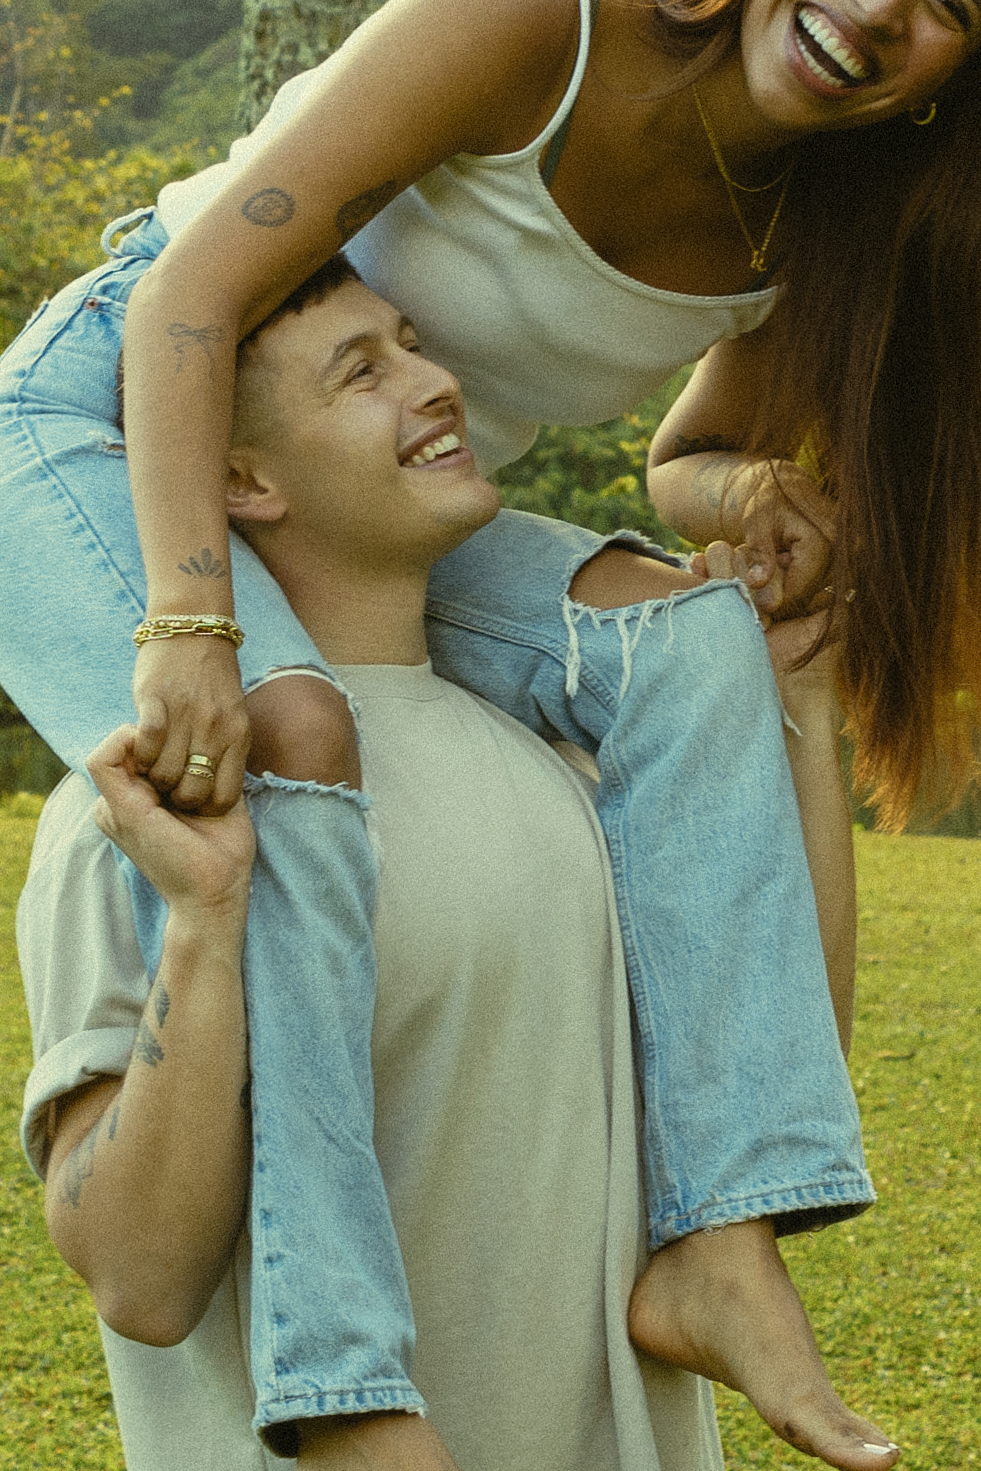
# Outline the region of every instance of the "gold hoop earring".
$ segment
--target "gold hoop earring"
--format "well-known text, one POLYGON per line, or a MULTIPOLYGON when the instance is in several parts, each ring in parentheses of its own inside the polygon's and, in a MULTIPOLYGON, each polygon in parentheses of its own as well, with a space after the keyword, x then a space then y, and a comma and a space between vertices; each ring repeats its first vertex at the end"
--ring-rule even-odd
POLYGON ((921 127, 930 125, 935 119, 937 112, 937 105, 934 100, 928 104, 924 104, 920 109, 909 109, 909 115, 913 124, 921 127))

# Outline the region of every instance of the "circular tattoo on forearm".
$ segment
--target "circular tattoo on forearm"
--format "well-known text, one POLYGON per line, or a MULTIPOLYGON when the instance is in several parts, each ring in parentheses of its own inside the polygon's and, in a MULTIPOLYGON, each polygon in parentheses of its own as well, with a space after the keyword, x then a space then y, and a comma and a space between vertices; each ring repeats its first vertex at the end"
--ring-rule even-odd
POLYGON ((241 212, 245 218, 255 225, 265 227, 277 227, 285 224, 293 218, 296 208, 295 200, 288 193, 276 188, 267 188, 259 191, 251 196, 242 207, 241 212))

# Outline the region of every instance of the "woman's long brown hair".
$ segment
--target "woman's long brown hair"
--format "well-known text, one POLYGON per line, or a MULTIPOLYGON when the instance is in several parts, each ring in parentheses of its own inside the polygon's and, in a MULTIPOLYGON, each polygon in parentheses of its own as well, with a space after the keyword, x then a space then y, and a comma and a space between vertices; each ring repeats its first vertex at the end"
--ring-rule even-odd
MULTIPOLYGON (((781 277, 785 291, 773 324, 777 342, 749 451, 784 456, 809 443, 818 453, 827 493, 837 504, 834 631, 840 642, 842 691, 856 747, 854 773, 858 787, 870 794, 885 828, 903 827, 916 801, 935 810, 950 805, 977 774, 981 718, 981 57, 975 56, 937 94, 937 119, 926 128, 905 115, 875 126, 817 135, 802 150, 785 207, 788 247, 781 277)), ((685 0, 657 4, 655 43, 697 33, 704 48, 710 11, 719 37, 732 35, 742 0, 700 0, 687 22, 685 0)), ((678 42, 675 55, 693 54, 678 42)))

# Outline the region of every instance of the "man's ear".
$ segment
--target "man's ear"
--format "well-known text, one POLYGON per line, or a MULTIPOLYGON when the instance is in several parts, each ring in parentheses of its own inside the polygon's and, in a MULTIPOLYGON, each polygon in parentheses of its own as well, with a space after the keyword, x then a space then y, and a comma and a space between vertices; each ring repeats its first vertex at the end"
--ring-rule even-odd
POLYGON ((226 494, 227 511, 230 518, 243 521, 276 522, 284 516, 288 508, 285 499, 257 465, 253 453, 244 449, 234 449, 230 452, 226 494))

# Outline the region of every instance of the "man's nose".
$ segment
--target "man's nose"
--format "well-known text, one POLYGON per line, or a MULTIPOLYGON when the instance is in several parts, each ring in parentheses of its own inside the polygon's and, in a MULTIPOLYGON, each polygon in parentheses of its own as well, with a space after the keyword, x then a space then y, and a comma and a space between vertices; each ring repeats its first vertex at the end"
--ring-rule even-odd
POLYGON ((414 381, 413 387, 414 407, 418 410, 446 404, 457 404, 460 399, 460 386, 455 376, 446 369, 428 359, 413 355, 414 381))

